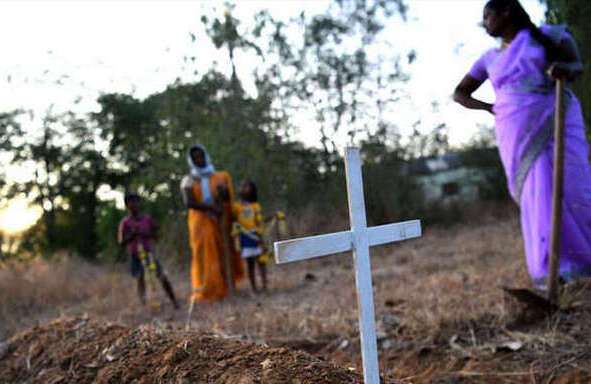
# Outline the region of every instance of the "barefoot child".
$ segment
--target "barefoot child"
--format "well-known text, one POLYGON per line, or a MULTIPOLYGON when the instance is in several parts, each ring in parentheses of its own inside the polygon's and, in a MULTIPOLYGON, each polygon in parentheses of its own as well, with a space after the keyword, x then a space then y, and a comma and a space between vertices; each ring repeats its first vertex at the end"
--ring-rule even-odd
POLYGON ((266 266, 266 260, 261 257, 264 253, 262 236, 263 232, 262 226, 263 222, 260 206, 258 202, 257 189, 253 181, 245 179, 240 183, 239 190, 240 201, 233 203, 233 212, 234 218, 240 230, 239 234, 241 254, 242 258, 247 259, 248 274, 252 290, 257 293, 255 273, 255 265, 258 266, 261 275, 263 291, 267 289, 266 266))
MULTIPOLYGON (((125 204, 129 214, 121 220, 119 227, 118 238, 119 243, 126 248, 131 260, 131 273, 133 277, 137 279, 137 283, 138 295, 142 303, 145 304, 146 289, 145 284, 144 268, 138 254, 142 249, 149 253, 153 251, 153 242, 157 239, 158 229, 157 223, 147 214, 140 214, 140 195, 129 193, 125 195, 125 204)), ((175 309, 177 309, 178 305, 172 287, 160 265, 157 259, 152 255, 156 268, 156 274, 175 309)))

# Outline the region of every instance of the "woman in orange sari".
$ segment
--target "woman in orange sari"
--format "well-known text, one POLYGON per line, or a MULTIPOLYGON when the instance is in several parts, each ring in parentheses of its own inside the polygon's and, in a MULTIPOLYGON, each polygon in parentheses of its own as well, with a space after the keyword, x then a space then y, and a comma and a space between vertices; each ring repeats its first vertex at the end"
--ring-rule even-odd
POLYGON ((233 201, 233 190, 230 175, 224 171, 216 172, 205 148, 197 143, 190 148, 188 157, 191 173, 184 178, 181 184, 184 203, 188 209, 188 221, 190 245, 192 250, 192 258, 191 275, 193 291, 190 300, 191 304, 195 301, 210 301, 223 299, 227 293, 228 286, 225 276, 225 252, 229 252, 230 266, 232 273, 232 284, 245 277, 243 262, 238 253, 233 248, 232 242, 223 240, 230 238, 231 226, 231 209, 233 201))

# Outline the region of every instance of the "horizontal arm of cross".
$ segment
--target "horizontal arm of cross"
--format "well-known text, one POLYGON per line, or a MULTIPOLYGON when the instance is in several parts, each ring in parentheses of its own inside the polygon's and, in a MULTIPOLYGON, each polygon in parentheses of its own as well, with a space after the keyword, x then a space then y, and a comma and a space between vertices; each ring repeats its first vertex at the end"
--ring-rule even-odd
MULTIPOLYGON (((308 237, 278 242, 274 242, 275 259, 278 264, 304 260, 349 251, 353 249, 353 235, 351 231, 344 231, 335 233, 308 237)), ((375 246, 408 239, 419 237, 421 236, 421 229, 420 220, 409 221, 367 228, 367 233, 369 246, 375 246)))

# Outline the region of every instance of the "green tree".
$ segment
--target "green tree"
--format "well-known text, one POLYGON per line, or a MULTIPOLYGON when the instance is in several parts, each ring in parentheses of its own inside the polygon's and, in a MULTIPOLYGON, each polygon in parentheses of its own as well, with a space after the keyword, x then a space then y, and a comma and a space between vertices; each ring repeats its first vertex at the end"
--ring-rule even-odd
POLYGON ((67 170, 67 155, 63 138, 66 129, 62 123, 63 115, 54 114, 50 108, 40 122, 34 121, 26 121, 23 111, 17 111, 3 116, 4 123, 0 127, 3 131, 0 136, 2 141, 0 147, 10 158, 10 165, 21 169, 23 182, 11 182, 4 190, 4 198, 9 199, 19 196, 25 196, 30 199, 32 204, 40 206, 43 210, 42 218, 45 232, 45 243, 43 248, 47 253, 56 249, 56 212, 61 200, 63 189, 63 175, 67 170))
MULTIPOLYGON (((267 56, 273 57, 265 72, 257 74, 259 79, 267 83, 273 94, 277 95, 283 109, 298 111, 312 109, 320 133, 324 167, 325 171, 330 170, 340 161, 334 136, 345 133, 353 140, 360 133, 371 134, 376 128, 370 121, 381 123, 384 110, 395 100, 396 82, 406 79, 400 67, 398 56, 389 57, 368 55, 370 48, 377 49, 387 43, 378 39, 386 20, 397 14, 404 19, 406 7, 402 0, 381 1, 351 0, 341 0, 332 3, 326 13, 310 16, 303 12, 289 24, 273 20, 267 13, 260 13, 257 18, 260 28, 267 31, 263 36, 271 36, 267 56), (301 41, 289 39, 295 30, 304 32, 301 41)), ((393 51, 391 46, 381 51, 393 51)))
POLYGON ((240 82, 237 76, 236 70, 235 55, 236 49, 251 49, 255 50, 258 56, 262 56, 262 51, 255 43, 245 37, 246 33, 242 34, 238 32, 240 21, 232 16, 231 12, 235 7, 234 5, 226 4, 227 9, 222 19, 215 17, 210 21, 206 16, 202 16, 201 21, 206 27, 207 32, 215 46, 218 49, 225 47, 227 51, 232 70, 231 79, 231 88, 233 93, 237 98, 243 91, 240 82))
POLYGON ((384 224, 396 220, 404 220, 416 214, 420 208, 422 195, 420 187, 415 181, 413 175, 409 173, 406 151, 400 146, 393 146, 385 144, 386 140, 382 136, 387 134, 385 130, 380 130, 361 142, 361 151, 363 158, 363 168, 367 211, 368 219, 372 225, 384 224))
POLYGON ((585 119, 588 136, 591 131, 591 88, 587 85, 591 83, 591 2, 587 0, 540 0, 548 6, 546 15, 548 22, 555 24, 562 23, 567 24, 573 36, 577 42, 584 65, 584 71, 582 77, 578 79, 571 85, 581 102, 583 112, 585 119))
POLYGON ((218 73, 210 72, 194 84, 174 84, 163 92, 152 95, 141 101, 126 95, 105 95, 100 98, 101 110, 93 116, 103 137, 109 139, 108 156, 111 164, 119 170, 118 177, 111 187, 136 190, 152 200, 167 199, 172 210, 182 210, 179 193, 180 179, 188 171, 187 150, 195 141, 202 142, 208 149, 217 168, 228 170, 236 181, 246 176, 257 180, 262 197, 281 199, 299 195, 301 200, 301 190, 297 187, 300 183, 315 182, 318 174, 317 151, 306 149, 301 143, 285 141, 266 128, 271 120, 269 116, 270 101, 264 97, 251 98, 244 94, 239 97, 240 108, 235 117, 228 117, 226 103, 230 103, 232 82, 218 73), (234 131, 241 131, 243 140, 235 140, 234 131), (228 127, 228 119, 233 123, 228 127))
MULTIPOLYGON (((30 249, 73 248, 86 257, 93 257, 100 252, 114 253, 116 226, 123 213, 112 203, 99 200, 99 191, 106 186, 119 191, 133 190, 144 196, 146 209, 165 225, 179 220, 184 211, 179 192, 180 179, 188 172, 187 149, 197 141, 208 147, 216 168, 228 170, 236 183, 243 177, 250 177, 257 183, 263 206, 269 209, 301 210, 311 205, 322 211, 341 212, 346 206, 343 162, 336 149, 335 135, 348 133, 352 141, 361 137, 371 198, 370 217, 375 223, 410 216, 419 195, 411 179, 405 176, 405 161, 410 155, 386 117, 389 107, 396 99, 396 84, 405 78, 399 65, 399 57, 372 56, 386 21, 395 15, 405 15, 403 0, 340 0, 331 4, 325 15, 303 15, 285 23, 274 20, 264 11, 256 15, 254 27, 247 29, 232 14, 232 7, 222 16, 202 19, 214 47, 225 51, 232 71, 227 76, 211 70, 189 84, 176 80, 164 90, 141 99, 125 94, 103 94, 98 100, 100 111, 82 117, 69 113, 58 115, 49 112, 41 124, 24 124, 20 113, 0 115, 1 149, 9 153, 15 164, 29 164, 36 170, 27 184, 7 186, 5 196, 25 193, 46 209, 40 222, 22 241, 30 249), (322 137, 321 148, 310 148, 292 138, 291 118, 311 106, 322 137), (264 63, 255 69, 255 92, 245 93, 237 72, 237 55, 249 55, 264 63), (303 31, 299 39, 289 29, 303 31)), ((427 152, 446 145, 445 127, 441 125, 430 140, 427 152)), ((171 241, 167 244, 179 244, 183 241, 171 241)))
POLYGON ((26 196, 33 204, 43 208, 41 221, 33 230, 38 233, 34 236, 26 236, 22 243, 22 249, 42 253, 47 255, 60 248, 73 248, 86 258, 94 258, 98 249, 95 229, 98 203, 97 190, 108 181, 108 171, 105 157, 98 150, 99 142, 87 119, 78 118, 72 113, 55 114, 50 108, 40 121, 23 119, 24 113, 15 112, 2 117, 3 122, 0 127, 3 131, 0 149, 10 157, 11 166, 20 168, 22 180, 10 181, 3 190, 3 197, 9 199, 19 196, 26 196))

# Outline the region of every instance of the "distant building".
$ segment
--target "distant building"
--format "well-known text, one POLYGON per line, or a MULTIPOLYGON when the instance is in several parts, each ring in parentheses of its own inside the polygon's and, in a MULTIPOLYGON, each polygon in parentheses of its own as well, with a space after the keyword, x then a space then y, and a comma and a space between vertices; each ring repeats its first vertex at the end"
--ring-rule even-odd
POLYGON ((496 167, 490 163, 490 159, 498 159, 497 149, 480 149, 472 151, 470 155, 475 158, 469 158, 465 157, 466 152, 450 152, 443 155, 433 157, 417 159, 410 163, 409 173, 413 174, 417 182, 421 187, 426 201, 431 202, 437 201, 447 203, 462 201, 475 201, 479 199, 481 190, 487 184, 489 179, 498 171, 496 167))

